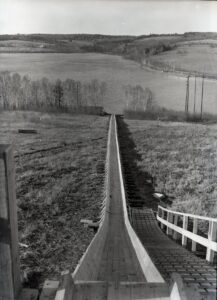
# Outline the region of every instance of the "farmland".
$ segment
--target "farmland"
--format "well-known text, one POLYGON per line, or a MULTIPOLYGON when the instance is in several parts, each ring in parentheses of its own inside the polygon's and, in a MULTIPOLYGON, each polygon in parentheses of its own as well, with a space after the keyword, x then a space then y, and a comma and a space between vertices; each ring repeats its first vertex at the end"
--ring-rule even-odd
POLYGON ((168 122, 167 123, 152 121, 138 121, 128 120, 127 124, 131 134, 130 136, 135 144, 136 151, 138 152, 137 164, 138 168, 144 172, 148 172, 154 179, 155 190, 164 193, 173 199, 172 208, 178 211, 213 217, 217 217, 217 205, 216 201, 217 195, 217 190, 216 186, 217 174, 216 168, 217 160, 217 125, 208 125, 168 122))
MULTIPOLYGON (((33 79, 38 79, 44 77, 53 80, 58 78, 63 79, 71 78, 83 82, 91 81, 93 79, 107 82, 107 92, 104 101, 104 109, 109 112, 121 113, 126 106, 125 87, 130 84, 134 86, 139 85, 144 88, 149 88, 153 94, 153 101, 158 105, 171 109, 183 111, 184 107, 186 88, 186 78, 144 68, 134 61, 128 60, 116 55, 111 55, 95 53, 75 53, 71 54, 49 53, 25 53, 0 53, 0 71, 8 70, 13 73, 17 72, 23 75, 28 75, 33 79)), ((217 91, 217 81, 211 80, 205 80, 204 93, 204 111, 212 113, 217 113, 216 99, 217 91)), ((198 83, 198 97, 200 97, 201 90, 198 83)), ((193 95, 190 99, 190 104, 193 104, 193 95)))
POLYGON ((210 75, 217 75, 216 71, 217 67, 217 40, 204 40, 202 41, 195 41, 182 43, 178 43, 175 49, 168 51, 152 56, 149 60, 151 64, 165 70, 178 71, 187 71, 191 73, 195 72, 200 74, 204 73, 210 75))
POLYGON ((93 219, 99 216, 99 207, 102 201, 102 196, 104 176, 104 169, 107 141, 108 118, 88 116, 72 116, 64 114, 51 114, 27 112, 1 112, 0 117, 0 137, 1 143, 13 143, 15 148, 16 180, 17 184, 16 188, 18 207, 19 242, 25 245, 20 247, 21 257, 21 266, 26 278, 28 277, 28 286, 40 286, 46 278, 54 278, 59 276, 60 271, 68 269, 73 270, 93 237, 93 232, 87 229, 80 223, 80 219, 93 219), (18 134, 18 128, 30 128, 38 130, 38 134, 18 134))

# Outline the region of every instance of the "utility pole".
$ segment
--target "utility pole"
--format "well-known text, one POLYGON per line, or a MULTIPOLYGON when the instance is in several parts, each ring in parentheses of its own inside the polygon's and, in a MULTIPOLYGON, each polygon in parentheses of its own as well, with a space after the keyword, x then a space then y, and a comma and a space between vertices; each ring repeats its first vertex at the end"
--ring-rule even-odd
POLYGON ((189 103, 189 81, 190 75, 188 75, 187 80, 186 91, 186 95, 185 108, 185 112, 188 119, 188 115, 189 103))
POLYGON ((202 83, 202 87, 201 98, 201 110, 200 117, 202 121, 203 113, 203 103, 204 89, 204 77, 205 77, 203 73, 202 83))
POLYGON ((194 95, 194 114, 195 116, 196 108, 196 75, 195 78, 195 82, 194 95))

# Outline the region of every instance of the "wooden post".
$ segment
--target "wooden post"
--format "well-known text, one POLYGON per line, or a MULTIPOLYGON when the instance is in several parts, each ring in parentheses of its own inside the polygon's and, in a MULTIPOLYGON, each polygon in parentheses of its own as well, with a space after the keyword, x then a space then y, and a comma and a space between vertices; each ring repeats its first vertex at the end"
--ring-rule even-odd
POLYGON ((202 121, 203 115, 203 102, 204 88, 204 77, 205 77, 203 73, 202 85, 201 100, 201 112, 200 117, 202 121))
MULTIPOLYGON (((188 224, 188 217, 184 215, 183 218, 183 229, 186 230, 187 230, 188 224)), ((185 246, 187 245, 187 237, 184 235, 182 235, 182 245, 185 246)))
MULTIPOLYGON (((174 216, 174 225, 177 226, 178 222, 178 216, 176 213, 174 216)), ((177 233, 174 229, 173 234, 173 239, 177 240, 177 233)))
POLYGON ((185 108, 186 117, 188 118, 189 103, 189 80, 190 76, 188 75, 187 79, 186 92, 185 108))
POLYGON ((15 189, 15 176, 13 154, 13 150, 11 146, 7 145, 0 145, 0 299, 14 300, 17 296, 21 289, 20 274, 19 262, 18 243, 17 213, 17 209, 15 189))
MULTIPOLYGON (((216 241, 216 237, 217 229, 216 231, 217 223, 213 221, 209 221, 208 239, 210 241, 216 241)), ((209 262, 213 262, 214 258, 214 251, 208 247, 207 246, 206 259, 209 262)))
MULTIPOLYGON (((171 212, 167 212, 167 222, 172 223, 173 215, 171 212)), ((167 226, 167 227, 166 231, 167 235, 172 235, 172 229, 167 226)))
MULTIPOLYGON (((193 221, 193 233, 196 234, 197 234, 198 219, 194 218, 193 221)), ((196 242, 192 240, 192 252, 195 252, 196 250, 196 242)))
MULTIPOLYGON (((165 211, 163 210, 161 210, 162 213, 161 218, 164 219, 165 211)), ((164 226, 163 222, 162 224, 161 222, 161 228, 163 231, 164 226)))
POLYGON ((196 112, 196 75, 195 78, 195 82, 194 95, 194 116, 196 112))

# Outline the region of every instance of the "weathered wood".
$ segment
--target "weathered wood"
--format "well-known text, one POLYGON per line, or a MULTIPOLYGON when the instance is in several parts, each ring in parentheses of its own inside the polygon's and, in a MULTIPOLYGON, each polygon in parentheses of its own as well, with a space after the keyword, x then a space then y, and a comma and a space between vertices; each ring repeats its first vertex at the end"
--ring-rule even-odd
MULTIPOLYGON (((173 216, 171 212, 168 212, 167 215, 167 222, 172 223, 173 219, 173 216)), ((167 235, 172 235, 172 230, 168 225, 166 231, 167 235)))
POLYGON ((187 245, 187 237, 192 241, 192 251, 195 252, 197 243, 206 247, 207 249, 206 260, 213 263, 214 257, 214 253, 217 252, 217 244, 216 240, 217 236, 217 220, 213 218, 204 217, 195 215, 177 212, 169 210, 158 205, 158 211, 157 220, 162 224, 159 226, 166 226, 173 230, 173 236, 177 237, 177 233, 180 233, 182 236, 182 245, 185 246, 187 245), (197 234, 197 227, 198 219, 203 220, 209 220, 209 225, 208 238, 205 238, 197 234), (167 222, 169 220, 164 220, 163 216, 163 212, 175 214, 174 223, 167 222), (193 218, 193 232, 188 230, 188 217, 193 218), (178 216, 183 216, 183 228, 177 227, 177 220, 178 216))
MULTIPOLYGON (((216 242, 217 236, 216 238, 217 230, 217 223, 213 221, 210 221, 209 224, 208 236, 208 240, 211 245, 212 242, 216 242)), ((213 249, 210 248, 212 247, 207 247, 206 260, 210 262, 213 262, 214 258, 214 253, 213 249)))
POLYGON ((43 286, 43 288, 40 296, 40 300, 54 300, 56 295, 57 290, 59 286, 59 281, 56 281, 46 280, 43 286))
MULTIPOLYGON (((197 234, 198 220, 195 218, 194 217, 193 224, 193 233, 196 234, 197 234)), ((195 252, 196 250, 196 242, 192 240, 192 252, 195 252)))
MULTIPOLYGON (((174 225, 177 226, 178 222, 178 215, 174 215, 174 225)), ((173 239, 175 239, 176 241, 177 237, 177 233, 174 229, 173 232, 173 239)))
POLYGON ((13 154, 13 150, 12 146, 6 145, 0 145, 0 233, 1 231, 0 240, 0 298, 10 300, 15 298, 19 293, 21 289, 20 274, 19 262, 18 243, 17 213, 16 197, 15 190, 15 176, 13 154))
POLYGON ((37 130, 31 129, 18 129, 18 133, 27 134, 37 134, 37 130))
MULTIPOLYGON (((161 210, 162 218, 163 220, 165 216, 165 214, 164 210, 161 210)), ((161 224, 161 228, 163 231, 164 227, 164 224, 162 222, 161 224)))

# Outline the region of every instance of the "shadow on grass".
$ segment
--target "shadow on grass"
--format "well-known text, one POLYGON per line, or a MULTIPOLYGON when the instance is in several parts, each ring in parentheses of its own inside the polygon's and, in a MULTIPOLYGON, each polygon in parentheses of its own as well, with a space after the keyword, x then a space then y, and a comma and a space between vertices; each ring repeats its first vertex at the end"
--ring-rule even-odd
MULTIPOLYGON (((149 173, 144 171, 138 166, 138 162, 142 161, 142 156, 137 152, 135 143, 134 142, 130 131, 127 124, 125 123, 123 118, 119 116, 117 119, 118 131, 119 140, 120 144, 120 149, 123 168, 124 177, 126 190, 128 191, 128 197, 130 193, 132 199, 135 195, 135 198, 141 198, 142 201, 144 206, 152 209, 157 212, 158 204, 163 205, 162 201, 156 199, 153 195, 155 191, 154 186, 154 179, 149 173)), ((168 201, 165 197, 164 205, 168 201)))

